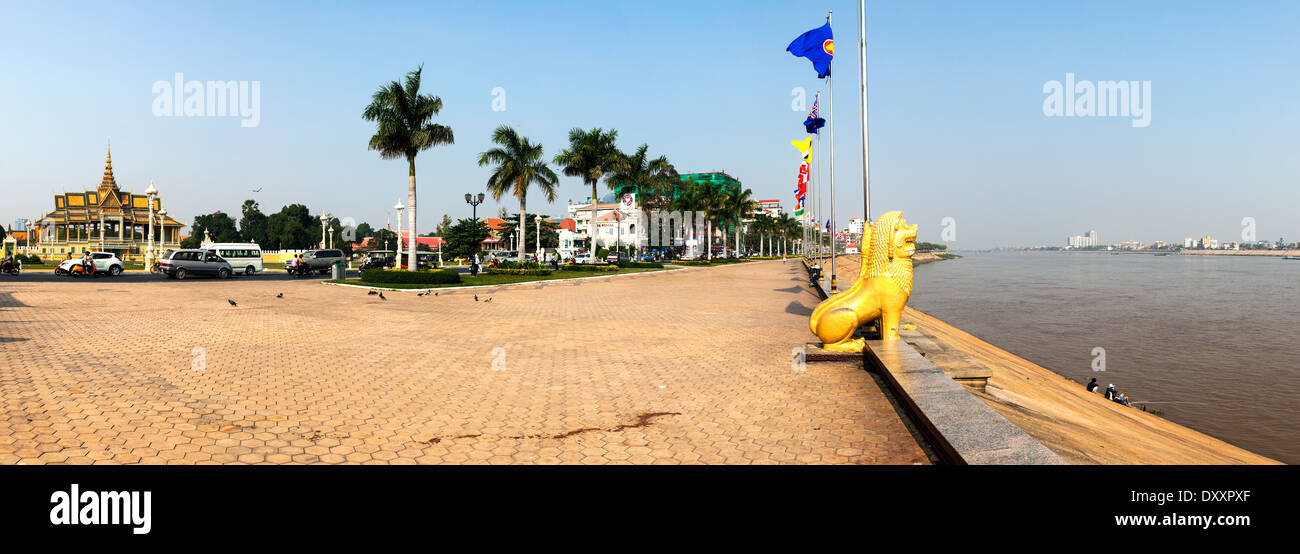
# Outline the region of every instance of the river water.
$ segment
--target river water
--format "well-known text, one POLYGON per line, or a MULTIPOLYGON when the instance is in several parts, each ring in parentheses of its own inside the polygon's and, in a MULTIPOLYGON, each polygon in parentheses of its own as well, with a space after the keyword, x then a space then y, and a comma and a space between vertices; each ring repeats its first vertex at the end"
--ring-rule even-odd
POLYGON ((916 269, 914 291, 909 304, 1002 348, 1081 383, 1095 376, 1103 387, 1112 382, 1137 405, 1162 409, 1165 417, 1244 448, 1295 465, 1300 458, 1300 262, 1271 257, 1012 252, 962 253, 963 258, 921 265, 916 269), (1104 348, 1105 372, 1094 372, 1094 348, 1104 348))

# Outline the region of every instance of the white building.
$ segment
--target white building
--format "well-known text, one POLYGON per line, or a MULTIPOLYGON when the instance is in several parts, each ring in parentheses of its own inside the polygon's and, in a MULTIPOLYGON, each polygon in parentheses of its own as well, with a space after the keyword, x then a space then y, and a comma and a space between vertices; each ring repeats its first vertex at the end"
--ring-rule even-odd
POLYGON ((1097 233, 1095 230, 1091 230, 1083 235, 1076 235, 1068 238, 1067 241, 1069 247, 1074 248, 1086 248, 1099 246, 1099 238, 1097 233))
POLYGON ((753 215, 767 215, 773 217, 780 217, 782 210, 780 200, 771 199, 773 200, 758 200, 758 206, 753 215))
POLYGON ((853 217, 849 217, 848 225, 845 230, 848 234, 861 236, 865 227, 863 218, 853 217))

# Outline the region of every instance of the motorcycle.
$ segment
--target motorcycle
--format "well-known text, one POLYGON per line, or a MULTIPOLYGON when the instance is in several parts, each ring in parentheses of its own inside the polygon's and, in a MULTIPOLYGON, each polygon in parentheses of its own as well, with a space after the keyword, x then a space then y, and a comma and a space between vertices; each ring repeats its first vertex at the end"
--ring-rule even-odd
POLYGON ((21 274, 22 268, 21 261, 17 260, 12 261, 7 261, 0 265, 0 273, 12 275, 17 275, 21 274))
POLYGON ((98 277, 101 272, 96 269, 93 264, 74 264, 67 272, 73 277, 80 277, 85 276, 98 277))
POLYGON ((288 273, 295 277, 302 277, 310 275, 311 271, 310 266, 299 258, 292 266, 288 268, 288 273))

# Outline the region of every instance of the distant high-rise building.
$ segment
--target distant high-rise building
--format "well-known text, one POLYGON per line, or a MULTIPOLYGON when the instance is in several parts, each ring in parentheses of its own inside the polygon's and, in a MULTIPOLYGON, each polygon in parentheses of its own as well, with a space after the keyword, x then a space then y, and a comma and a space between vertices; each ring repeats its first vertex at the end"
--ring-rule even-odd
POLYGON ((1090 230, 1083 235, 1076 235, 1068 238, 1067 242, 1069 247, 1074 248, 1078 248, 1095 247, 1099 245, 1099 236, 1095 230, 1090 230))

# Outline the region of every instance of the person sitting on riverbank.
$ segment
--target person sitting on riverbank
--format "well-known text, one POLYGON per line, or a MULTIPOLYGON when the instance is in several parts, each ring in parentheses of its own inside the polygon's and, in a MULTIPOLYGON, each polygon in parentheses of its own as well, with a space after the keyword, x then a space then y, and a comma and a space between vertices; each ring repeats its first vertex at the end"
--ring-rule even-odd
POLYGON ((1107 400, 1114 400, 1118 394, 1113 383, 1108 385, 1107 389, 1105 390, 1104 395, 1107 400))
POLYGON ((1094 376, 1086 386, 1086 390, 1090 393, 1095 392, 1099 387, 1099 383, 1098 385, 1097 380, 1094 376))

